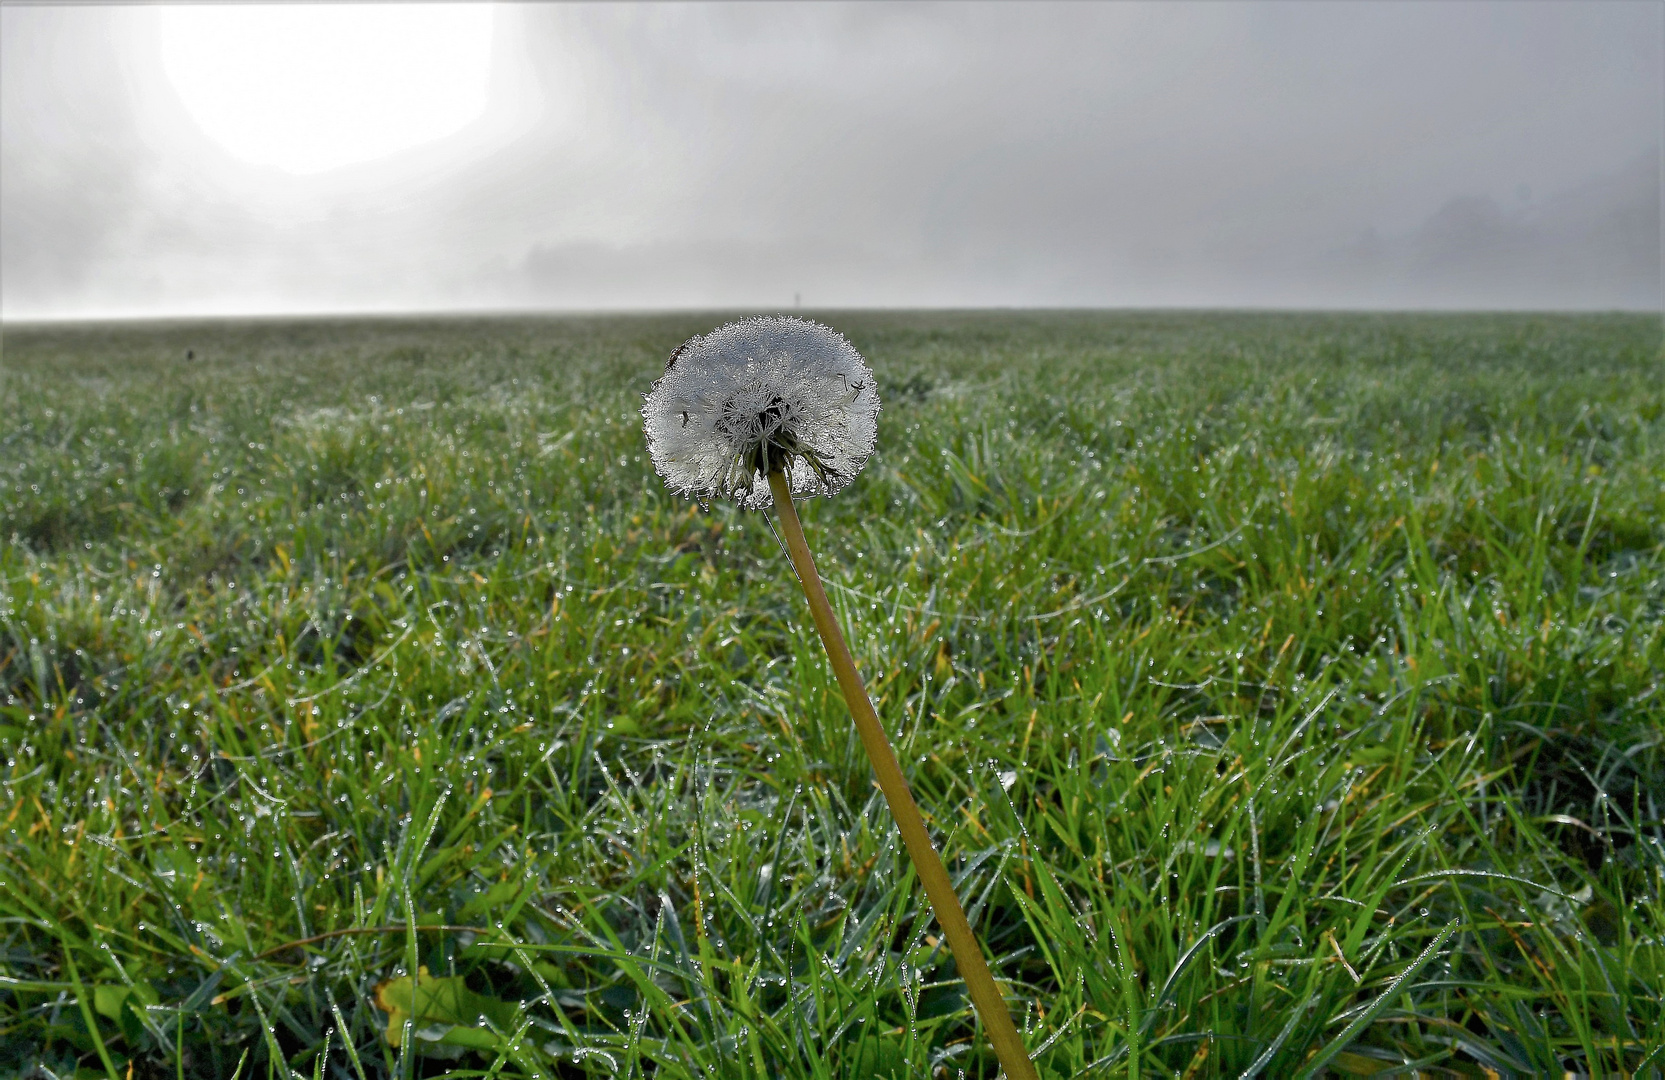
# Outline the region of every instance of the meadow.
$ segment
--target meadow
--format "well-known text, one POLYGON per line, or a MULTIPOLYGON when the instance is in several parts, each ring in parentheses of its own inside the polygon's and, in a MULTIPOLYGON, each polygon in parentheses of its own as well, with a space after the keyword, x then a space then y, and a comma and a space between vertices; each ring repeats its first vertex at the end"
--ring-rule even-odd
MULTIPOLYGON (((6 326, 0 455, 0 1075, 162 1077, 992 1078, 996 1072, 912 876, 767 518, 668 496, 648 465, 637 409, 672 348, 723 315, 6 326)), ((1665 1068, 1665 374, 1657 316, 837 312, 820 314, 867 355, 883 394, 878 453, 851 489, 800 509, 856 657, 1043 1076, 1660 1076, 1665 1068)))

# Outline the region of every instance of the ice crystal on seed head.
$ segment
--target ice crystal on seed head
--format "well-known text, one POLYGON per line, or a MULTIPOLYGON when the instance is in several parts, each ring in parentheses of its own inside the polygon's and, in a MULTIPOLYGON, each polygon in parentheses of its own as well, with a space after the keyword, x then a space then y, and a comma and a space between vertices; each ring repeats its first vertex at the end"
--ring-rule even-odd
POLYGON ((650 454, 656 469, 673 491, 704 501, 725 497, 748 509, 766 508, 774 502, 766 477, 771 470, 783 469, 794 497, 830 495, 845 487, 861 469, 874 448, 879 401, 873 375, 855 348, 840 334, 823 325, 794 317, 756 317, 733 323, 687 341, 672 354, 663 376, 654 383, 642 410, 650 454))

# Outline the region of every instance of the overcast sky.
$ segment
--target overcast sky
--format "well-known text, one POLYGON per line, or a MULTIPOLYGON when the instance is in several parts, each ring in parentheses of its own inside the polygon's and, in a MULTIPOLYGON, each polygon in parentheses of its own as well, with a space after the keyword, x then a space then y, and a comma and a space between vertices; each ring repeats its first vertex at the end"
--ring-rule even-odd
POLYGON ((0 308, 5 318, 471 309, 858 306, 1168 306, 1658 308, 1660 300, 1660 164, 1665 4, 1585 3, 815 4, 3 7, 0 17, 0 308))

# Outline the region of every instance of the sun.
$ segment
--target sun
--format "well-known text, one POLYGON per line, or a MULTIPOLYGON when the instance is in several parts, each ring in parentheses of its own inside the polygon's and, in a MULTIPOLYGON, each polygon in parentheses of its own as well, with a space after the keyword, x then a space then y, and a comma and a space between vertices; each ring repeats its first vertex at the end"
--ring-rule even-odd
POLYGON ((185 109, 201 130, 239 160, 298 175, 313 174, 374 160, 454 134, 485 114, 490 96, 493 11, 486 5, 309 5, 171 6, 159 10, 162 67, 185 109))

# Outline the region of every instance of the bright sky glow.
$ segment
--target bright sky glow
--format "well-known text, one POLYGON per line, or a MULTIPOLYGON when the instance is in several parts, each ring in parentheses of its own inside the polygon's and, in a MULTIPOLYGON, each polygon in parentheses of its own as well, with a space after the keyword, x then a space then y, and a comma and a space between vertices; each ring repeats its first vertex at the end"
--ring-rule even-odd
POLYGON ((169 6, 159 11, 162 67, 191 119, 238 160, 304 176, 371 161, 454 134, 481 116, 488 106, 492 54, 492 8, 472 5, 169 6))

